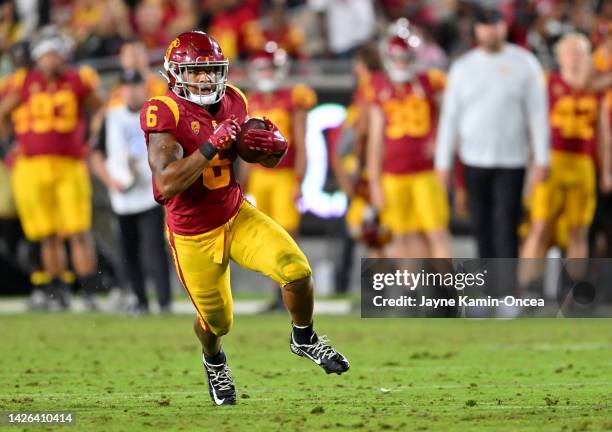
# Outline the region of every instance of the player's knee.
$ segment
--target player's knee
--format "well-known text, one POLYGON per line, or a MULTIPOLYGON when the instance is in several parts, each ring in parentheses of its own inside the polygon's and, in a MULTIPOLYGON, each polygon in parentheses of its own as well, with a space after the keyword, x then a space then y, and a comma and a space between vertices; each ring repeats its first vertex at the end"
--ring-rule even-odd
POLYGON ((569 229, 569 237, 571 241, 577 242, 586 241, 588 238, 588 227, 584 226, 574 226, 569 229))
POLYGON ((233 317, 231 313, 226 313, 225 311, 220 313, 211 315, 207 317, 206 323, 210 331, 217 336, 222 336, 228 334, 231 330, 233 326, 233 317))
POLYGON ((531 235, 536 237, 542 240, 546 238, 548 236, 550 224, 546 221, 541 220, 539 221, 535 221, 532 225, 530 231, 531 235))
POLYGON ((278 258, 278 271, 280 274, 280 279, 291 283, 312 277, 312 270, 305 256, 299 251, 299 253, 287 253, 278 258))

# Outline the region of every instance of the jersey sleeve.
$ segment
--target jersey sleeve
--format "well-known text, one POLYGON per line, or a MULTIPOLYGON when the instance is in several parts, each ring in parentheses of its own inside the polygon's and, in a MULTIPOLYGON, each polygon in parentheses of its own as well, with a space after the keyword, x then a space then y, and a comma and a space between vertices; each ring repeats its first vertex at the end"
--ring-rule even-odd
POLYGON ((292 98, 292 104, 295 108, 304 109, 309 109, 313 107, 317 102, 317 96, 313 89, 303 84, 299 84, 293 87, 291 96, 292 98))
POLYGON ((436 93, 442 92, 445 89, 447 81, 447 76, 442 70, 436 69, 429 69, 427 72, 427 76, 433 92, 436 93))
POLYGON ((155 97, 146 102, 142 108, 140 114, 140 121, 142 130, 147 134, 151 132, 163 132, 174 133, 177 129, 179 118, 179 113, 178 104, 171 98, 167 96, 155 97))

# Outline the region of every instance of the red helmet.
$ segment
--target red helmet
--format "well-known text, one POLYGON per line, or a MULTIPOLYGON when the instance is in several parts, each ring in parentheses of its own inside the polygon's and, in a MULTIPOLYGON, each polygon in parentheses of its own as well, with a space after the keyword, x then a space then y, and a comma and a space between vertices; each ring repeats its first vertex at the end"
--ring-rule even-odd
POLYGON ((262 49, 255 52, 249 57, 249 77, 259 91, 268 92, 275 90, 282 82, 285 78, 289 67, 288 57, 286 51, 281 48, 273 41, 268 41, 262 49))
POLYGON ((209 35, 201 31, 191 31, 180 34, 168 46, 164 59, 164 69, 166 73, 162 74, 168 81, 170 89, 180 97, 200 105, 209 105, 219 102, 224 95, 229 63, 217 42, 209 35), (187 72, 197 72, 201 68, 208 77, 208 81, 194 82, 189 82, 187 72), (197 87, 197 93, 192 89, 197 87))
POLYGON ((379 249, 385 246, 391 239, 391 234, 389 230, 380 223, 380 218, 378 212, 372 207, 368 206, 364 213, 361 230, 360 240, 366 244, 366 246, 372 249, 379 249))
POLYGON ((391 79, 397 82, 405 82, 411 80, 415 73, 417 68, 417 50, 422 42, 420 37, 413 32, 409 25, 408 19, 401 18, 390 26, 389 36, 383 40, 381 50, 384 65, 391 79))

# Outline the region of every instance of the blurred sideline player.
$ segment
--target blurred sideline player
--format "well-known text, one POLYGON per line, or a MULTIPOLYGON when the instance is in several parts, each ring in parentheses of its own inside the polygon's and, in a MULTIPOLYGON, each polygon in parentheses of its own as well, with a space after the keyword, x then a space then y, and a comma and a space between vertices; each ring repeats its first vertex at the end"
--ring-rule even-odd
POLYGON ((306 149, 305 140, 307 111, 315 105, 317 100, 315 92, 305 85, 283 86, 289 66, 285 51, 277 47, 276 42, 268 42, 264 48, 251 57, 248 67, 251 80, 255 85, 255 90, 247 93, 250 115, 254 117, 266 117, 277 126, 282 134, 288 138, 289 147, 286 154, 273 169, 258 165, 246 165, 245 180, 247 187, 247 193, 253 197, 257 208, 269 216, 294 237, 297 236, 300 219, 300 215, 295 202, 301 195, 301 185, 306 169, 306 149))
POLYGON ((594 91, 588 88, 591 73, 590 44, 586 37, 577 33, 571 33, 562 37, 555 48, 560 69, 558 73, 551 74, 548 79, 549 114, 552 144, 550 176, 545 181, 535 185, 530 198, 530 212, 531 226, 520 256, 527 258, 544 258, 551 243, 552 230, 560 218, 564 220, 567 239, 567 258, 588 258, 588 232, 595 210, 597 185, 594 157, 597 153, 600 164, 600 186, 603 191, 612 191, 610 135, 610 117, 609 106, 603 93, 594 91))
MULTIPOLYGON (((234 174, 232 163, 237 156, 232 144, 248 114, 246 97, 236 88, 227 84, 228 62, 216 41, 203 32, 195 31, 181 34, 170 43, 165 55, 164 66, 171 91, 146 103, 141 112, 141 124, 146 136, 155 196, 167 209, 168 238, 179 276, 197 311, 194 329, 202 345, 204 365, 211 397, 216 405, 236 404, 236 391, 220 338, 229 332, 233 323, 233 308, 230 281, 229 258, 246 268, 265 274, 282 286, 284 300, 293 320, 290 345, 292 352, 316 362, 327 372, 342 373, 349 369, 348 361, 314 333, 312 318, 313 310, 313 292, 311 270, 306 258, 289 234, 270 218, 245 201, 234 174)), ((244 134, 243 143, 252 149, 258 148, 261 152, 261 163, 268 167, 274 167, 286 152, 288 143, 275 125, 267 120, 268 130, 251 129, 244 134)))
MULTIPOLYGON (((286 154, 274 168, 267 168, 262 165, 241 164, 241 175, 242 185, 246 187, 247 194, 254 199, 256 207, 275 221, 295 239, 297 238, 300 219, 297 202, 301 195, 301 185, 306 169, 306 147, 305 143, 307 111, 316 104, 316 93, 306 85, 284 86, 289 64, 286 52, 278 47, 275 42, 268 42, 265 47, 251 56, 248 67, 250 77, 255 86, 255 90, 247 93, 250 115, 254 117, 266 117, 279 128, 282 135, 288 137, 289 146, 286 154)), ((282 308, 282 299, 277 289, 278 297, 270 308, 282 308)))
MULTIPOLYGON (((119 55, 119 59, 122 70, 137 70, 144 79, 149 97, 160 96, 165 94, 168 88, 166 81, 151 70, 148 53, 144 44, 141 40, 135 39, 131 39, 122 44, 119 55)), ((124 93, 122 89, 122 85, 117 85, 111 90, 106 107, 110 110, 116 107, 125 105, 124 93)))
POLYGON ((449 210, 445 189, 433 168, 434 138, 438 116, 439 101, 445 82, 445 75, 437 70, 430 70, 425 73, 417 73, 416 49, 422 41, 406 25, 395 27, 395 34, 388 37, 382 43, 382 57, 387 74, 377 74, 372 77, 374 92, 369 112, 368 150, 367 161, 371 203, 381 211, 381 223, 391 230, 393 238, 386 250, 386 255, 394 258, 427 257, 439 258, 451 256, 448 230, 449 210))
POLYGON ((357 50, 353 66, 353 70, 357 85, 353 95, 352 101, 347 111, 347 117, 340 136, 332 154, 332 168, 340 186, 350 200, 346 215, 346 221, 350 235, 353 239, 362 241, 368 249, 368 258, 383 257, 383 247, 390 238, 390 233, 380 224, 378 212, 369 204, 369 188, 366 167, 366 150, 368 126, 368 101, 373 99, 372 74, 382 72, 382 66, 378 46, 372 43, 362 46, 357 50))
POLYGON ((19 143, 20 154, 15 164, 12 180, 17 208, 24 231, 28 239, 41 242, 41 249, 43 268, 51 279, 48 285, 49 293, 57 295, 61 307, 68 307, 68 292, 65 278, 67 267, 67 262, 64 239, 68 239, 71 250, 72 266, 85 293, 87 307, 94 308, 93 293, 95 289, 97 264, 90 230, 91 222, 91 186, 87 167, 83 159, 86 155, 85 137, 86 127, 85 110, 96 111, 104 104, 96 92, 99 82, 96 72, 89 68, 71 69, 65 62, 68 51, 67 41, 53 29, 43 29, 32 49, 32 56, 36 66, 30 70, 20 70, 12 76, 9 93, 0 103, 0 119, 5 119, 13 112, 19 113, 13 119, 15 134, 19 143))
MULTIPOLYGON (((590 244, 591 256, 604 257, 612 257, 612 193, 606 192, 600 188, 597 198, 597 206, 593 222, 590 231, 590 244)), ((600 40, 598 45, 593 54, 594 78, 595 84, 603 79, 603 85, 599 87, 606 92, 606 101, 609 107, 612 105, 612 23, 607 22, 599 27, 598 37, 600 40)), ((610 110, 610 121, 612 124, 612 110, 610 110)), ((597 176, 601 176, 600 171, 597 176)))

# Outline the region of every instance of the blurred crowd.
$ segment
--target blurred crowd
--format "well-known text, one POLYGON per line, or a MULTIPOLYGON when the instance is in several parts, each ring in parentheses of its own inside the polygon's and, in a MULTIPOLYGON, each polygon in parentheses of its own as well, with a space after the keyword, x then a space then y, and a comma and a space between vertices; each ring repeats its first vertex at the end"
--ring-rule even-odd
POLYGON ((426 42, 423 49, 432 60, 443 64, 446 57, 454 57, 473 45, 473 35, 471 29, 474 6, 495 3, 500 7, 509 25, 509 40, 536 53, 546 67, 553 63, 552 46, 561 34, 574 30, 589 34, 595 43, 607 32, 607 25, 612 16, 612 2, 604 0, 312 0, 60 0, 1 0, 0 5, 0 54, 6 54, 12 45, 30 37, 37 29, 50 24, 57 26, 74 40, 74 55, 78 60, 118 55, 122 41, 138 37, 149 49, 163 49, 174 35, 197 28, 208 32, 220 42, 228 59, 245 58, 271 40, 275 41, 291 56, 297 58, 336 58, 346 56, 388 23, 400 17, 406 17, 418 28, 426 42))
MULTIPOLYGON (((364 241, 371 256, 453 256, 445 196, 454 194, 455 216, 471 215, 480 256, 542 257, 557 240, 544 234, 551 229, 523 218, 522 194, 528 173, 542 183, 548 178, 550 153, 547 142, 539 171, 530 166, 528 151, 520 151, 520 161, 499 152, 483 163, 479 158, 489 150, 463 148, 455 167, 453 142, 466 139, 461 117, 443 110, 442 98, 449 112, 451 92, 461 107, 460 93, 471 85, 468 105, 482 123, 488 114, 503 112, 471 135, 481 137, 485 129, 500 142, 518 143, 527 149, 530 141, 548 141, 548 128, 561 128, 573 140, 577 122, 587 118, 561 108, 549 125, 548 110, 544 85, 517 89, 529 99, 527 109, 509 113, 508 105, 480 106, 479 97, 499 90, 500 100, 511 104, 505 92, 511 87, 477 89, 478 81, 470 82, 470 69, 464 63, 463 79, 457 80, 457 59, 477 45, 497 54, 499 47, 486 47, 492 38, 506 39, 521 50, 520 60, 505 52, 522 71, 534 65, 532 78, 557 69, 560 57, 557 42, 570 33, 566 58, 568 71, 585 59, 594 71, 583 84, 599 103, 607 89, 609 106, 612 65, 612 0, 587 1, 533 0, 468 1, 464 0, 183 0, 96 0, 0 0, 0 77, 13 77, 2 82, 0 93, 4 98, 17 81, 14 72, 21 67, 44 69, 40 59, 60 46, 63 58, 83 64, 94 58, 117 57, 121 80, 104 89, 95 70, 82 66, 78 72, 80 84, 98 100, 89 108, 88 169, 107 187, 117 224, 121 280, 112 283, 130 285, 135 297, 134 312, 147 313, 149 309, 145 286, 147 275, 155 284, 160 311, 170 311, 168 256, 163 241, 163 210, 153 201, 145 148, 138 111, 148 97, 165 94, 168 84, 151 70, 149 60, 160 61, 170 41, 179 33, 200 28, 216 38, 228 60, 247 60, 254 91, 248 95, 253 115, 273 117, 272 111, 283 111, 276 123, 294 122, 285 128, 298 149, 288 173, 287 193, 278 216, 264 210, 296 238, 300 221, 296 205, 305 171, 305 115, 316 103, 316 92, 304 86, 283 87, 288 69, 277 57, 307 62, 311 59, 351 60, 357 84, 347 120, 330 140, 331 164, 339 186, 351 200, 347 221, 349 234, 339 266, 339 286, 346 286, 354 241, 364 241), (425 236, 425 247, 415 246, 406 214, 419 194, 431 209, 415 216, 417 231, 425 236), (421 167, 388 164, 381 149, 401 148, 396 159, 423 160, 421 167), (414 120, 422 108, 414 99, 435 114, 421 122, 414 120), (528 246, 520 252, 517 226, 524 220, 522 236, 528 246), (515 114, 517 127, 504 137, 501 132, 515 114), (534 119, 539 116, 540 122, 541 137, 533 137, 534 119), (394 215, 387 215, 391 197, 411 198, 394 202, 394 215), (341 167, 351 158, 358 161, 351 173, 341 167), (404 141, 417 149, 406 158, 404 141), (426 174, 419 182, 399 177, 426 174), (507 238, 497 234, 507 219, 507 238), (483 6, 493 6, 495 15, 483 14, 483 6), (484 190, 499 179, 499 191, 484 190), (478 25, 491 27, 478 36, 478 25), (439 148, 434 166, 436 132, 439 148), (449 177, 454 168, 458 185, 449 177), (391 232, 381 232, 381 220, 391 232), (494 197, 509 195, 493 205, 494 197), (444 121, 438 130, 438 112, 444 121), (387 98, 396 103, 391 110, 387 98)), ((64 241, 50 244, 34 242, 30 260, 33 285, 53 285, 57 296, 77 279, 95 307, 91 295, 100 284, 95 271, 105 263, 89 234, 67 239, 71 250, 66 258, 64 241)), ((601 180, 594 225, 604 233, 591 232, 590 252, 586 242, 596 203, 579 222, 581 232, 572 249, 572 237, 563 239, 565 249, 576 257, 609 256, 612 249, 611 209, 612 172, 602 173, 593 147, 583 159, 596 159, 583 170, 601 180)), ((15 205, 0 207, 0 229, 5 251, 15 252, 19 231, 15 205)), ((271 192, 260 187, 260 203, 278 193, 278 183, 269 172, 262 173, 242 173, 245 190, 257 196, 257 184, 272 180, 271 192)), ((17 157, 9 152, 0 168, 0 203, 11 202, 8 167, 12 169, 17 157)), ((549 87, 550 94, 567 92, 565 101, 583 91, 573 91, 564 74, 556 87, 549 87)), ((17 104, 2 114, 12 115, 14 136, 20 136, 17 104)), ((14 138, 6 127, 0 135, 9 145, 14 138)), ((61 120, 68 111, 50 114, 53 120, 61 120)), ((581 71, 565 74, 580 82, 581 71)), ((584 186, 595 195, 595 185, 584 186)), ((31 166, 24 177, 37 170, 31 166)))

